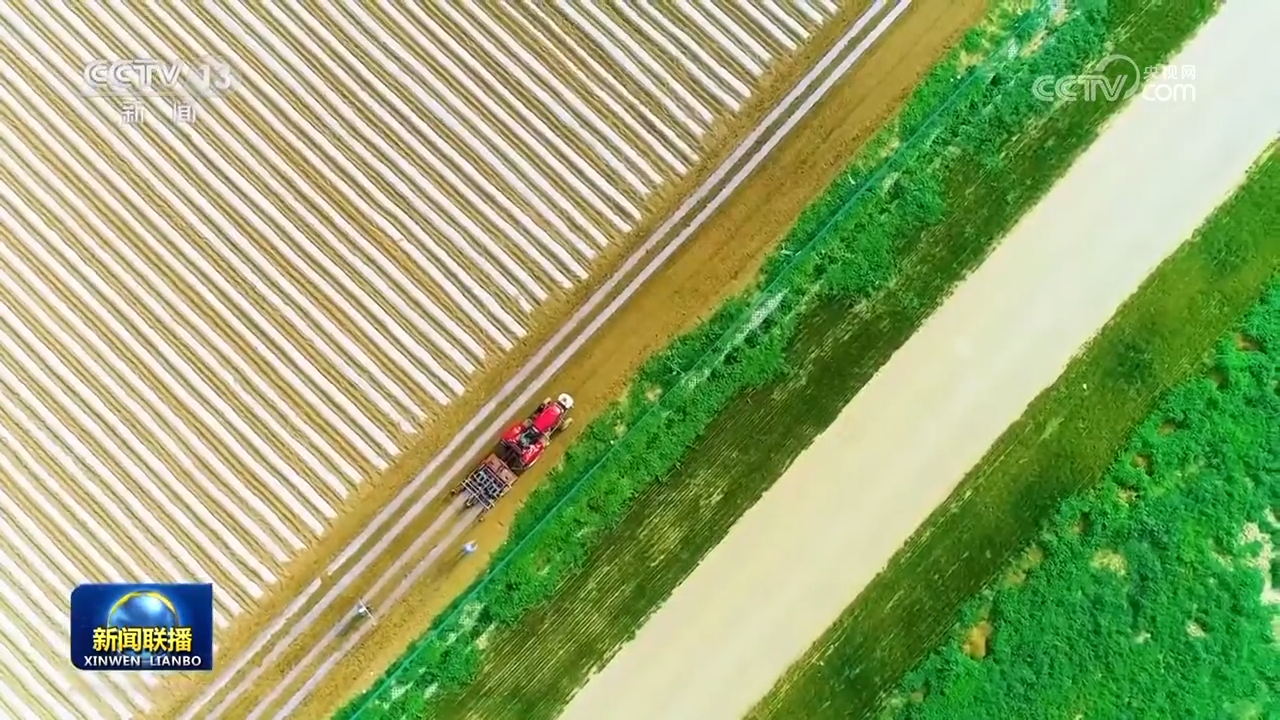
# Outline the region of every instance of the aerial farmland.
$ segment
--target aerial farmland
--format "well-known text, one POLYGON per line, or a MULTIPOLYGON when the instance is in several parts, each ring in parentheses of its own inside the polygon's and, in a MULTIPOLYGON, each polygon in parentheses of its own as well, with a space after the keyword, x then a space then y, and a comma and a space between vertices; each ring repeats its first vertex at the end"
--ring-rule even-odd
POLYGON ((2 580, 0 664, 6 716, 127 717, 150 708, 151 677, 73 674, 65 660, 67 597, 81 580, 212 580, 220 631, 255 605, 291 558, 323 535, 359 483, 385 468, 484 370, 530 335, 545 304, 589 282, 611 258, 619 258, 663 191, 690 174, 779 62, 795 56, 836 9, 835 3, 701 3, 672 6, 520 3, 495 12, 467 2, 419 7, 343 5, 304 13, 291 6, 138 8, 7 5, 0 12, 11 38, 0 48, 6 78, 0 108, 0 342, 7 349, 0 370, 2 580), (231 84, 222 97, 86 97, 84 67, 101 59, 210 57, 225 61, 231 84))

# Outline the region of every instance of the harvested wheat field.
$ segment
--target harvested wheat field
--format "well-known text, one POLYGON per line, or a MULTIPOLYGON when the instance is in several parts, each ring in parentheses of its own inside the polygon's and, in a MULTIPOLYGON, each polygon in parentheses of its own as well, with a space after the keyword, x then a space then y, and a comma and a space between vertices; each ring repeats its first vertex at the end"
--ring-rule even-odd
POLYGON ((548 312, 629 252, 629 242, 744 121, 755 94, 796 57, 837 8, 833 2, 602 7, 589 3, 522 3, 493 10, 471 3, 410 7, 343 5, 305 13, 292 6, 85 6, 12 4, 0 9, 10 37, 0 49, 6 80, 0 107, 0 342, 4 343, 0 518, 4 545, 1 644, 11 648, 0 656, 7 708, 15 717, 124 717, 150 709, 157 677, 74 673, 65 658, 68 591, 82 580, 214 581, 217 628, 225 630, 281 579, 285 565, 324 535, 364 480, 385 469, 486 371, 538 333, 548 312), (122 126, 119 106, 77 89, 85 65, 98 59, 222 57, 235 71, 230 96, 201 101, 193 124, 168 122, 170 98, 146 98, 144 122, 122 126))

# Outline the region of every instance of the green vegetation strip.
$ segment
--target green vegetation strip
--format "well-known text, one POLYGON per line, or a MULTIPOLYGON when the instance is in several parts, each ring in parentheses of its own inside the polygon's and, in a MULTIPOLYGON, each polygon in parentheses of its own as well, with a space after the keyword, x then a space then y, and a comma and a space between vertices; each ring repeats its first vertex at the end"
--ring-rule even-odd
POLYGON ((1029 92, 1036 76, 1077 72, 1115 47, 1145 66, 1162 60, 1207 16, 1209 4, 1127 2, 1078 2, 1059 15, 1047 4, 1019 11, 1015 2, 999 3, 982 26, 924 80, 893 124, 875 138, 860 158, 801 218, 766 267, 758 288, 726 304, 708 321, 647 363, 626 397, 593 423, 519 513, 509 539, 484 577, 453 605, 370 692, 352 702, 338 717, 473 717, 534 719, 553 717, 583 677, 629 635, 891 354, 1092 138, 1116 105, 1100 102, 1053 107, 1036 101, 1029 92))
POLYGON ((1054 386, 1040 396, 892 564, 754 714, 753 718, 869 718, 880 678, 869 678, 863 666, 903 644, 914 654, 920 625, 947 627, 957 616, 948 610, 1002 568, 995 581, 967 602, 944 646, 908 675, 877 715, 902 718, 1125 717, 1280 717, 1280 623, 1280 604, 1263 604, 1264 584, 1280 589, 1280 558, 1261 566, 1259 553, 1280 541, 1280 280, 1280 160, 1271 155, 1189 243, 1157 270, 1054 386), (1000 562, 1021 548, 1012 565, 1000 562))

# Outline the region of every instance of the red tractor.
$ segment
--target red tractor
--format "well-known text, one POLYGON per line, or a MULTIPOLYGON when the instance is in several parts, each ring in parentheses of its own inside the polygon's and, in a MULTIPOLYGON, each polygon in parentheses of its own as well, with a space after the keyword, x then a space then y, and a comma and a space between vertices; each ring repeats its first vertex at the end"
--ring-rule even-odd
POLYGON ((465 508, 481 505, 480 520, 518 479, 518 473, 529 468, 538 460, 549 443, 551 437, 570 426, 573 420, 566 415, 575 402, 569 394, 560 394, 554 402, 549 399, 543 401, 529 417, 512 426, 502 435, 497 452, 489 455, 465 480, 450 491, 451 497, 466 492, 465 508))
POLYGON ((499 456, 516 472, 521 472, 529 468, 540 458, 553 436, 566 429, 572 424, 572 419, 567 416, 575 402, 570 395, 561 393, 554 402, 549 398, 540 403, 529 417, 513 425, 500 438, 499 456))

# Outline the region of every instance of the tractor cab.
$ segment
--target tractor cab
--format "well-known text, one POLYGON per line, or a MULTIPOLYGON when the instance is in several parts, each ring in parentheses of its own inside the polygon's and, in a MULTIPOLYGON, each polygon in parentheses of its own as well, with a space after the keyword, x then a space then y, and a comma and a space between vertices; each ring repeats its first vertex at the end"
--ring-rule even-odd
POLYGON ((553 403, 542 403, 530 419, 530 430, 543 434, 550 434, 558 429, 568 410, 564 405, 557 401, 553 403))
POLYGON ((567 417, 567 413, 573 406, 573 398, 566 394, 562 394, 553 402, 548 398, 541 403, 529 417, 513 425, 501 436, 500 449, 503 460, 507 462, 513 470, 521 471, 531 466, 538 460, 549 443, 551 437, 571 424, 571 419, 567 417))
POLYGON ((512 469, 518 472, 528 469, 540 458, 547 445, 545 437, 541 437, 525 445, 513 442, 504 442, 502 457, 512 469))

